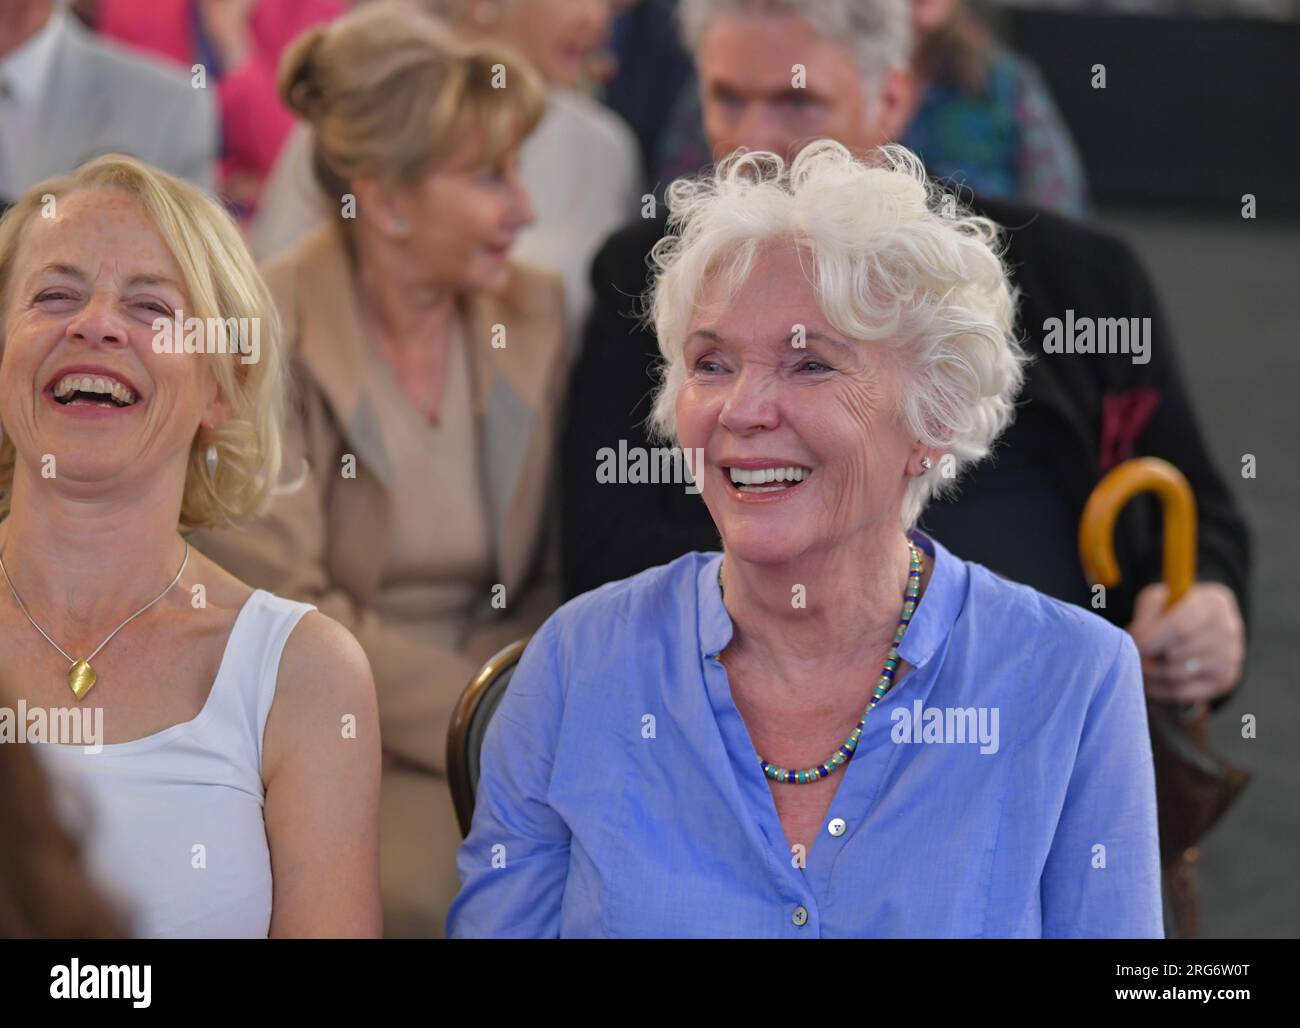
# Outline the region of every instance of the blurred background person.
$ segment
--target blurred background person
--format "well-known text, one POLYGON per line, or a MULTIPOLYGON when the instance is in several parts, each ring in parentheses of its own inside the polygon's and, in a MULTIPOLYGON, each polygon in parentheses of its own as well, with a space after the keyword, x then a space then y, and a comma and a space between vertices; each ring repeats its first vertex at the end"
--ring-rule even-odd
MULTIPOLYGON (((577 346, 577 329, 591 308, 590 263, 607 234, 633 216, 641 204, 642 178, 636 141, 624 122, 588 93, 588 71, 607 41, 612 14, 612 0, 408 0, 440 17, 463 39, 504 43, 531 63, 547 83, 547 103, 542 119, 520 150, 520 173, 536 212, 536 220, 519 236, 518 257, 558 271, 563 276, 571 350, 577 346)), ((285 248, 337 207, 337 198, 323 198, 311 181, 309 132, 305 125, 290 138, 269 184, 264 209, 253 230, 253 250, 263 259, 285 248)))
POLYGON ((376 671, 384 745, 392 760, 385 772, 381 824, 386 929, 393 935, 439 935, 457 883, 453 859, 460 834, 444 776, 446 734, 456 699, 484 660, 503 645, 535 629, 558 602, 553 533, 547 529, 560 391, 564 381, 562 289, 557 276, 511 260, 512 243, 534 216, 518 168, 520 146, 541 115, 545 89, 532 70, 505 51, 455 41, 440 23, 409 7, 376 2, 301 37, 286 55, 280 87, 286 101, 312 128, 314 163, 325 197, 356 196, 355 217, 335 215, 265 268, 296 359, 298 404, 290 419, 289 480, 307 463, 305 484, 277 498, 264 519, 249 528, 205 536, 197 545, 251 581, 314 604, 354 630, 376 671), (494 88, 497 66, 504 66, 509 88, 494 88))
POLYGON ((281 103, 276 87, 276 73, 283 49, 307 27, 336 18, 348 9, 343 0, 96 0, 86 13, 100 35, 177 62, 188 76, 196 63, 205 69, 208 89, 215 90, 219 105, 221 140, 218 189, 237 215, 244 216, 255 210, 261 187, 294 123, 292 113, 281 103))
POLYGON ((970 188, 980 195, 1012 199, 1074 216, 1087 214, 1086 178, 1075 144, 1043 78, 1033 62, 999 42, 986 24, 971 11, 967 0, 910 0, 915 40, 913 64, 920 100, 901 141, 921 156, 931 176, 970 188))
POLYGON ((217 114, 212 92, 192 87, 190 75, 163 62, 96 37, 55 0, 7 0, 0 8, 0 199, 13 202, 39 180, 66 172, 105 152, 125 152, 209 191, 213 187, 218 141, 217 114))
MULTIPOLYGON (((910 0, 914 38, 914 108, 899 140, 923 158, 930 176, 972 189, 982 196, 1012 199, 1077 217, 1087 213, 1086 180, 1077 149, 1040 73, 1031 61, 1000 43, 964 0, 910 0)), ((724 155, 712 151, 704 127, 698 86, 693 80, 677 95, 655 159, 654 176, 659 187, 724 155)), ((808 117, 804 98, 793 88, 785 100, 792 120, 808 117)))
POLYGON ((285 364, 274 307, 233 222, 212 198, 127 156, 105 155, 67 176, 38 183, 0 222, 0 649, 3 692, 47 711, 80 702, 102 710, 102 749, 53 742, 37 749, 58 786, 87 800, 89 865, 131 918, 130 933, 150 937, 367 936, 380 932, 376 819, 380 763, 373 683, 363 652, 348 632, 308 606, 251 587, 191 548, 183 534, 204 526, 238 523, 263 504, 279 467, 285 364), (157 322, 183 316, 235 320, 235 335, 204 336, 213 349, 198 353, 157 347, 157 322), (356 719, 354 738, 339 733, 346 717, 356 719))

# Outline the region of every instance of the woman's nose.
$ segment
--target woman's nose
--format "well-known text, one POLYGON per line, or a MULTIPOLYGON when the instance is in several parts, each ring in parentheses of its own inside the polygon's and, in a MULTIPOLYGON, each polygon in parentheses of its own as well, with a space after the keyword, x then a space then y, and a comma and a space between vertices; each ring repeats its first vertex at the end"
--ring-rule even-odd
POLYGON ((528 189, 516 171, 513 176, 514 196, 512 214, 512 219, 516 228, 523 228, 536 222, 536 216, 528 189))
POLYGON ((745 369, 735 376, 730 386, 721 411, 720 422, 729 430, 738 434, 743 434, 776 428, 780 421, 777 385, 770 376, 757 369, 745 369))
POLYGON ((67 328, 67 337, 78 342, 91 345, 125 345, 128 341, 128 331, 125 322, 117 308, 115 298, 106 294, 97 293, 74 315, 67 328))

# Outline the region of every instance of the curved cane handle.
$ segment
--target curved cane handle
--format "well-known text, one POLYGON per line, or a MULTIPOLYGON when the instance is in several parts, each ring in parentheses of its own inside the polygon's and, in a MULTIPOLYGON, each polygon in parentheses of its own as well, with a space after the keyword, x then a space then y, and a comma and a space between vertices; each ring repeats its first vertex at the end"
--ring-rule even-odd
POLYGON ((1105 475, 1089 496, 1079 525, 1079 549, 1084 572, 1090 581, 1111 587, 1119 583, 1122 577, 1114 554, 1113 533, 1118 513, 1136 493, 1151 491, 1160 496, 1163 512, 1163 579, 1168 591, 1167 606, 1173 606, 1189 591, 1195 579, 1196 563, 1196 504, 1191 488, 1184 475, 1168 462, 1157 458, 1144 457, 1123 462, 1105 475))

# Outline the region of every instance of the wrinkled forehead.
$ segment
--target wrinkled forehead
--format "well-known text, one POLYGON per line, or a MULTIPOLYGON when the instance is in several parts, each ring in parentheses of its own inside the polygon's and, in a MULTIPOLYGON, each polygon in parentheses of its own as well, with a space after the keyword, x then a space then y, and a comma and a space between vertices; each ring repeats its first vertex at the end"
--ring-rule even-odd
POLYGON ((732 267, 727 257, 722 258, 706 275, 697 292, 687 332, 706 328, 724 335, 788 336, 802 326, 804 331, 834 332, 824 311, 817 285, 812 253, 791 241, 776 240, 758 244, 753 260, 746 273, 732 267))
POLYGON ((27 282, 34 276, 58 274, 91 282, 107 276, 117 280, 144 278, 168 280, 183 288, 183 277, 177 261, 140 199, 121 190, 103 187, 75 191, 60 197, 50 197, 24 227, 17 240, 10 287, 27 282))

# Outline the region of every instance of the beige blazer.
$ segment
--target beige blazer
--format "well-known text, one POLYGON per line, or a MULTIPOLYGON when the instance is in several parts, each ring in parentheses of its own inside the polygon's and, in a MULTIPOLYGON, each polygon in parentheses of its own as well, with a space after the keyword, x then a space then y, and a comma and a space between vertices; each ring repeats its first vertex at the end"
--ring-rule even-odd
POLYGON ((559 602, 557 534, 553 516, 557 420, 565 376, 563 292, 557 275, 516 263, 503 295, 471 297, 464 302, 474 394, 498 583, 505 587, 505 609, 493 608, 490 593, 458 647, 413 641, 373 612, 385 564, 390 482, 403 471, 390 460, 370 398, 362 391, 362 361, 371 359, 341 228, 329 223, 266 268, 264 273, 278 305, 294 366, 295 394, 286 432, 284 481, 307 475, 301 488, 275 496, 267 513, 246 527, 195 534, 194 545, 249 584, 312 604, 353 631, 365 649, 376 677, 385 751, 436 772, 445 773, 445 734, 456 699, 481 662, 506 643, 534 631, 559 602), (355 478, 343 477, 347 456, 355 457, 355 478))

